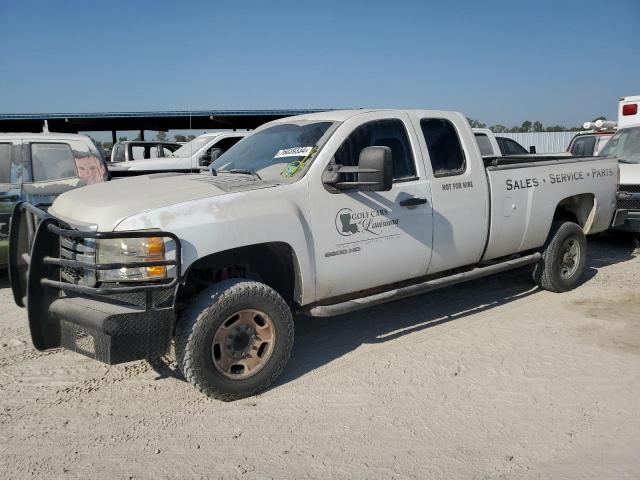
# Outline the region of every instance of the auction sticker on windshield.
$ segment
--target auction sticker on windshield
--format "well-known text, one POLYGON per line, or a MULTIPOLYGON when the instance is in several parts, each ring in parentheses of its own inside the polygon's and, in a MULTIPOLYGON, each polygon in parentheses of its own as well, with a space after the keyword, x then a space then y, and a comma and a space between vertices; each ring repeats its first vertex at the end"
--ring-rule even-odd
POLYGON ((277 152, 273 158, 291 157, 295 157, 300 156, 305 157, 311 153, 314 147, 312 145, 307 147, 297 147, 282 149, 277 152))

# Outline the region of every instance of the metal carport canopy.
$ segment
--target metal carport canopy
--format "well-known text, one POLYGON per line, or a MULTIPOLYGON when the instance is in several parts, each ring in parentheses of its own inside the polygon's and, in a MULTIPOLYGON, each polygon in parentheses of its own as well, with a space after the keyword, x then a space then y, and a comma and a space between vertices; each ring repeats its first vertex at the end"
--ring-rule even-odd
POLYGON ((276 109, 272 110, 208 110, 174 111, 122 112, 66 113, 0 113, 0 132, 41 132, 46 119, 50 132, 57 132, 75 133, 83 131, 119 131, 142 130, 165 131, 176 129, 253 129, 267 122, 285 117, 331 110, 331 109, 276 109))

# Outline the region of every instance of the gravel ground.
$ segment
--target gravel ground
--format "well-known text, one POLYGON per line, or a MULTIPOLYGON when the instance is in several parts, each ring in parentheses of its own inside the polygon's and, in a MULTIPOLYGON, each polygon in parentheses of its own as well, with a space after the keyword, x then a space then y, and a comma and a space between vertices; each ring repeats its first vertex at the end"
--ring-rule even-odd
POLYGON ((640 479, 640 257, 631 239, 605 236, 592 239, 584 285, 563 295, 533 289, 526 271, 519 270, 348 315, 327 319, 298 318, 294 354, 280 382, 262 395, 228 404, 204 398, 181 379, 171 362, 153 367, 144 362, 109 367, 61 349, 38 354, 31 346, 25 312, 13 304, 5 275, 0 280, 0 478, 446 478, 492 479, 513 478, 640 479))

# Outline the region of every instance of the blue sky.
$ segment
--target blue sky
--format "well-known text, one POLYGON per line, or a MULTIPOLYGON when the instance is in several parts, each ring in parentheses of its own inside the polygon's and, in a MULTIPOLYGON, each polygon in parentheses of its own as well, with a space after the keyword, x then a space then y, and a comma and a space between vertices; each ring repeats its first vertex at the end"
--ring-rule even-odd
POLYGON ((346 1, 206 1, 58 1, 0 0, 0 112, 132 111, 166 109, 234 108, 395 107, 459 110, 484 122, 511 125, 527 119, 548 124, 579 124, 601 114, 615 119, 618 97, 640 93, 640 0, 576 1, 346 1))

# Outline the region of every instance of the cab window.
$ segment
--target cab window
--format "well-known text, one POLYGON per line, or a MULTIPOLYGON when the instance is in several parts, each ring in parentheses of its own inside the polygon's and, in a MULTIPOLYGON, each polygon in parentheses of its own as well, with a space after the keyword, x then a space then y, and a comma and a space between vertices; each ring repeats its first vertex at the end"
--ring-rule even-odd
POLYGON ((336 164, 347 166, 357 166, 361 150, 370 146, 385 146, 390 148, 392 153, 393 173, 394 180, 404 180, 416 178, 416 169, 411 147, 404 123, 398 119, 384 119, 366 123, 355 129, 338 149, 334 157, 336 164))
POLYGON ((134 145, 132 146, 131 147, 131 160, 138 160, 147 159, 149 158, 149 154, 146 146, 138 145, 134 145))
POLYGON ((577 137, 574 142, 572 146, 570 151, 573 156, 589 156, 593 155, 595 147, 596 140, 596 136, 585 136, 583 137, 577 137))
POLYGON ((77 173, 75 161, 71 148, 67 143, 31 143, 31 153, 33 176, 33 182, 49 181, 76 177, 77 173))
POLYGON ((493 149, 490 140, 486 134, 476 133, 475 135, 479 148, 480 152, 482 156, 490 156, 494 155, 493 149))
POLYGON ((227 137, 220 140, 213 145, 209 150, 211 150, 211 148, 216 148, 220 149, 224 152, 225 152, 233 146, 243 138, 244 137, 227 137))
POLYGON ((124 162, 125 160, 125 152, 124 145, 122 144, 116 144, 114 148, 112 159, 113 162, 124 162))
POLYGON ((167 156, 174 152, 179 148, 180 148, 180 145, 166 144, 162 146, 163 151, 160 156, 166 157, 167 156))
POLYGON ((530 154, 524 147, 514 140, 504 137, 497 137, 502 156, 503 155, 525 155, 530 154))
POLYGON ((429 154, 434 176, 439 177, 458 175, 464 173, 466 166, 465 156, 456 130, 453 124, 447 119, 434 119, 421 119, 420 124, 421 128, 429 154))

